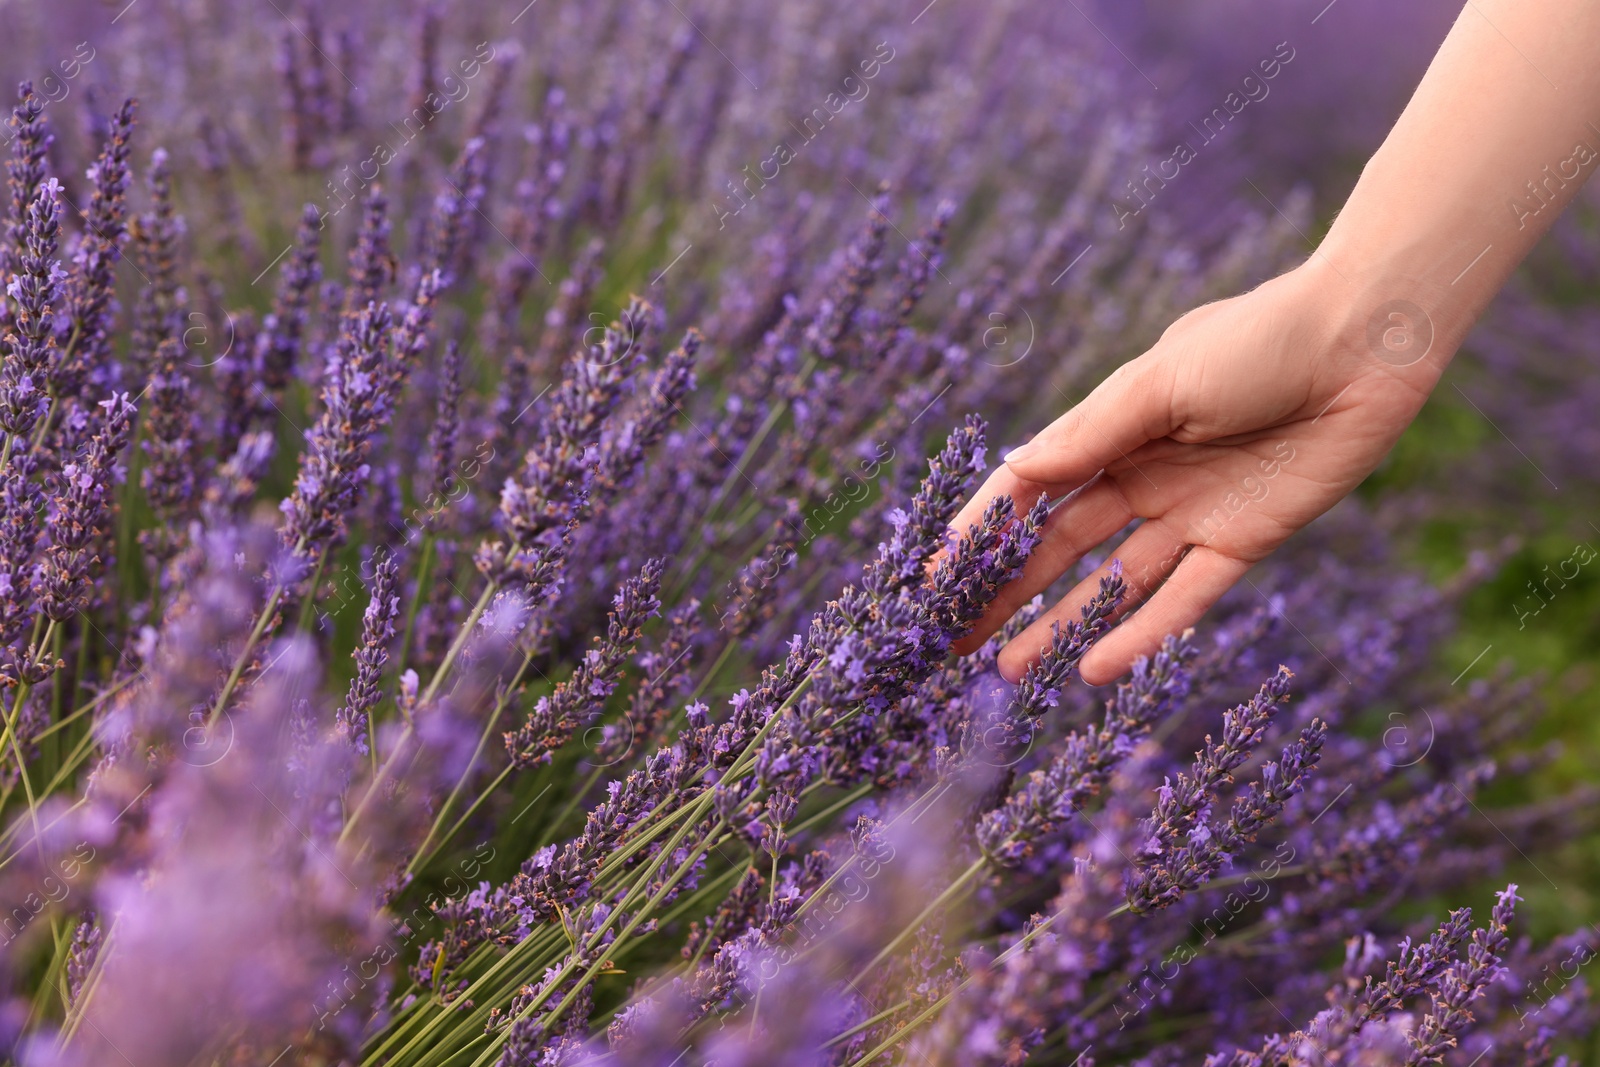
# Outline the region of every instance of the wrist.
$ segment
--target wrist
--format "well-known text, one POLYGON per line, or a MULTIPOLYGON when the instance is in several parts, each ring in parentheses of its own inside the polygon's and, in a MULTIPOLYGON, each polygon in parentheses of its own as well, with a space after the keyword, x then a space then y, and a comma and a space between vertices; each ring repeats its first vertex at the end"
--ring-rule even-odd
POLYGON ((1377 371, 1395 376, 1424 391, 1431 391, 1476 320, 1483 303, 1476 290, 1456 289, 1423 264, 1423 257, 1402 249, 1356 251, 1336 240, 1331 232, 1327 241, 1291 272, 1298 302, 1311 314, 1319 345, 1343 379, 1377 371))

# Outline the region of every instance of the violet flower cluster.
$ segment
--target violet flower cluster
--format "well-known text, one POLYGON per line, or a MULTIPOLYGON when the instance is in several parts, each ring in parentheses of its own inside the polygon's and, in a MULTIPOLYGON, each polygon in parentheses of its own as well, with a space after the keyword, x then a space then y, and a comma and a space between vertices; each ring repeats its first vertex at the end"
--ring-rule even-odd
MULTIPOLYGON (((1119 218, 1120 182, 1164 147, 1131 64, 1039 0, 908 12, 884 0, 642 6, 605 1, 499 12, 469 4, 185 6, 218 48, 178 47, 192 27, 165 3, 125 11, 65 98, 35 75, 11 112, 0 328, 0 1044, 16 1064, 680 1065, 1563 1064, 1593 1056, 1592 928, 1557 937, 1572 847, 1595 833, 1596 790, 1563 782, 1531 684, 1494 665, 1450 669, 1459 606, 1494 570, 1488 555, 1440 585, 1419 576, 1384 533, 1396 513, 1433 514, 1427 494, 1341 506, 1302 533, 1203 621, 1098 690, 1075 672, 1136 591, 1108 542, 1062 582, 1103 577, 1017 686, 1000 680, 997 648, 1044 610, 1038 598, 972 656, 951 651, 1039 553, 1063 514, 1042 486, 951 527, 1001 452, 1191 308, 1285 267, 1311 222, 1305 198, 1119 218)), ((46 57, 95 9, 67 0, 58 13, 18 16, 19 51, 46 57)))

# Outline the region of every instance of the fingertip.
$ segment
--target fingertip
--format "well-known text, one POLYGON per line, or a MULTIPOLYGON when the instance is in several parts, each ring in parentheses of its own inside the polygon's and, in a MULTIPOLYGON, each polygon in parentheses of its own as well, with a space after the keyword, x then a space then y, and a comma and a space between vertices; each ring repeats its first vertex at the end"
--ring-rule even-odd
POLYGON ((997 656, 996 667, 1003 680, 1012 685, 1019 684, 1029 667, 1039 658, 1037 651, 1031 651, 1018 640, 1007 644, 997 656))
MULTIPOLYGON (((948 526, 947 533, 958 539, 965 536, 972 525, 979 521, 989 504, 998 496, 1009 495, 1015 501, 1020 496, 1027 496, 1030 500, 1036 497, 1036 493, 1028 494, 1027 489, 1006 466, 1002 465, 989 475, 975 493, 971 494, 948 526)), ((941 549, 940 556, 945 553, 941 549)))
POLYGON ((1045 483, 1057 480, 1045 477, 1048 464, 1041 465, 1042 456, 1033 445, 1029 445, 1012 451, 1003 457, 1002 468, 1021 483, 1018 488, 1025 491, 1029 488, 1043 490, 1045 483))
MULTIPOLYGON (((1118 654, 1097 644, 1089 649, 1075 669, 1079 679, 1089 686, 1102 686, 1116 681, 1130 669, 1132 658, 1126 654, 1118 654)), ((1018 685, 1028 670, 1041 659, 1044 649, 1027 643, 1026 637, 1020 637, 1004 647, 997 657, 996 666, 1002 678, 1009 684, 1018 685)))
POLYGON ((1128 657, 1113 655, 1111 651, 1095 645, 1080 662, 1078 672, 1080 678, 1085 684, 1096 687, 1110 684, 1118 680, 1129 670, 1131 663, 1128 657))

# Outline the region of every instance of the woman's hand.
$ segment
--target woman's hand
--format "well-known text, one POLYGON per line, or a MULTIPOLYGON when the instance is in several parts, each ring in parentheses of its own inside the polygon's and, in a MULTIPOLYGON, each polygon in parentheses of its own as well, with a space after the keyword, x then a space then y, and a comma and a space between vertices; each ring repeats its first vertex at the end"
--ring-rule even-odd
MULTIPOLYGON (((1006 492, 1025 508, 1039 497, 1080 490, 1052 515, 1043 545, 958 651, 972 651, 1021 605, 1135 517, 1146 520, 1116 551, 1130 584, 1130 605, 1146 602, 1088 652, 1079 672, 1091 684, 1111 681, 1167 634, 1189 626, 1255 563, 1347 493, 1375 468, 1420 408, 1454 351, 1494 293, 1595 170, 1600 65, 1593 63, 1593 43, 1600 39, 1600 6, 1585 0, 1474 0, 1466 5, 1399 120, 1370 161, 1311 261, 1243 296, 1202 307, 1177 321, 1151 350, 1118 370, 1085 400, 1012 455, 955 521, 963 533, 993 496, 1006 492)), ((1099 579, 1096 573, 1002 651, 1000 671, 1016 681, 1048 641, 1051 622, 1075 615, 1099 579)))
MULTIPOLYGON (((1114 552, 1130 588, 1125 612, 1144 602, 1094 647, 1081 664, 1081 676, 1094 685, 1122 675, 1136 657, 1155 651, 1164 635, 1189 627, 1258 561, 1348 493, 1379 464, 1423 404, 1450 355, 1421 312, 1378 310, 1362 312, 1324 260, 1314 259, 1246 294, 1198 308, 1176 321, 1149 351, 1119 368, 1078 405, 1010 455, 957 517, 954 528, 964 531, 994 496, 1008 493, 1023 510, 1044 493, 1056 497, 1079 490, 1051 514, 1041 546, 957 651, 973 652, 1020 607, 1134 518, 1145 520, 1114 552)), ((1088 577, 1000 652, 1000 673, 1015 682, 1050 642, 1052 622, 1074 619, 1110 564, 1088 577)))

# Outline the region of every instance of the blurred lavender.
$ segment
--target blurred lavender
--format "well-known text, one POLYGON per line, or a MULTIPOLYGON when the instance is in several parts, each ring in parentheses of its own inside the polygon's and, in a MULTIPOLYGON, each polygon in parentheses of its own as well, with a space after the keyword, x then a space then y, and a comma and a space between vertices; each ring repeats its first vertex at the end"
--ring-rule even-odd
MULTIPOLYGON (((1594 930, 1553 937, 1554 855, 1594 833, 1593 789, 1520 790, 1559 754, 1527 744, 1542 722, 1528 684, 1486 669, 1467 680, 1441 665, 1462 602, 1492 569, 1484 559, 1437 588, 1399 560, 1381 525, 1429 500, 1342 505, 1118 685, 1094 691, 1073 672, 1125 598, 1120 566, 1018 687, 999 680, 995 642, 963 660, 948 651, 1037 546, 1051 501, 1000 501, 967 530, 946 530, 1003 445, 1062 408, 1187 309, 1283 270, 1313 222, 1307 191, 1235 196, 1248 159, 1330 172, 1383 124, 1368 105, 1413 75, 1396 62, 1321 147, 1240 125, 1169 189, 1143 173, 1171 153, 1169 122, 1225 105, 1234 71, 1276 62, 1270 107, 1321 116, 1307 94, 1373 15, 1367 4, 1291 12, 1305 34, 1117 6, 808 4, 276 5, 147 0, 122 11, 69 0, 16 13, 9 179, 0 388, 1 1035, 15 1063, 708 1064, 1548 1064, 1592 1052, 1594 930), (1163 34, 1212 41, 1187 69, 1159 58, 1163 34)), ((1560 316, 1532 296, 1504 310, 1513 326, 1560 316)))

